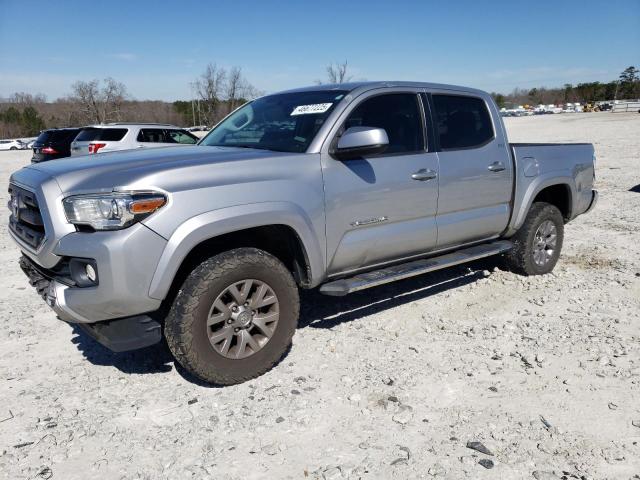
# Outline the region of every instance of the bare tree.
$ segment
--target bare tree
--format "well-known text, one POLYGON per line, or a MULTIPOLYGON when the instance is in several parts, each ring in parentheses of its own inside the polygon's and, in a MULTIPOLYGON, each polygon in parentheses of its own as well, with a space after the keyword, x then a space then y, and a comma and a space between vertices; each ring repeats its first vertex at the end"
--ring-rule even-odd
POLYGON ((111 78, 106 78, 104 87, 100 88, 100 81, 96 79, 89 81, 78 81, 72 85, 72 94, 69 100, 74 101, 78 103, 82 113, 82 118, 89 123, 103 123, 120 120, 121 116, 121 108, 128 96, 125 85, 111 78))
POLYGON ((341 84, 350 81, 352 77, 347 75, 348 69, 348 63, 346 60, 342 63, 331 64, 326 67, 326 69, 329 83, 336 84, 341 84))
POLYGON ((245 102, 259 95, 258 90, 243 77, 241 67, 232 67, 229 72, 226 87, 226 100, 228 104, 228 112, 232 111, 245 102))
POLYGON ((232 111, 236 108, 236 105, 239 99, 243 97, 242 91, 244 87, 244 81, 240 67, 232 67, 229 73, 227 83, 226 94, 229 104, 229 110, 232 111))
POLYGON ((46 97, 44 94, 40 93, 34 95, 24 92, 16 92, 9 97, 9 103, 15 103, 26 106, 40 104, 46 103, 46 97))
MULTIPOLYGON (((214 124, 231 111, 235 109, 247 100, 254 98, 260 92, 243 76, 241 67, 232 67, 229 71, 210 62, 204 72, 194 83, 196 94, 199 100, 199 116, 202 115, 202 120, 209 125, 214 124)), ((191 115, 195 116, 193 110, 191 115)))
POLYGON ((226 92, 226 83, 227 73, 225 69, 211 63, 206 66, 205 71, 195 83, 196 92, 202 102, 202 112, 205 122, 210 125, 214 123, 219 114, 219 107, 223 96, 226 92))
POLYGON ((102 100, 103 115, 104 121, 121 121, 121 112, 122 106, 128 95, 127 94, 126 86, 122 82, 118 82, 110 77, 105 79, 105 84, 101 92, 102 100))

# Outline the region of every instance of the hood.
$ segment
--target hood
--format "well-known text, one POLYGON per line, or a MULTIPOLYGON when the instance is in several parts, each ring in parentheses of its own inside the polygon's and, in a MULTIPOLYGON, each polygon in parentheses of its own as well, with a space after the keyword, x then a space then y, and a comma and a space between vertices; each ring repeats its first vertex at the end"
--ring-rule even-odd
POLYGON ((216 165, 237 162, 245 163, 272 157, 294 155, 287 153, 253 149, 203 146, 186 146, 184 147, 170 147, 123 151, 67 158, 34 164, 25 168, 38 171, 54 178, 63 193, 74 193, 108 191, 123 187, 161 188, 167 190, 175 188, 181 177, 188 178, 192 181, 199 176, 198 172, 208 177, 216 165))

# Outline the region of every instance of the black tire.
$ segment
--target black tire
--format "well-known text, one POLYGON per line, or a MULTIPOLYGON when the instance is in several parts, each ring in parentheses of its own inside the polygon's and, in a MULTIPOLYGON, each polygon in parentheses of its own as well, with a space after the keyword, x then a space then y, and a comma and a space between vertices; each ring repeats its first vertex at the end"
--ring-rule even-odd
POLYGON ((546 274, 552 271, 558 260, 563 243, 564 223, 562 214, 557 207, 545 202, 535 202, 531 207, 523 224, 511 240, 514 244, 514 248, 505 255, 507 267, 514 272, 529 276, 546 274), (556 230, 556 243, 553 252, 544 265, 537 264, 534 260, 534 248, 536 233, 541 225, 547 221, 552 222, 556 230))
POLYGON ((169 348, 178 363, 195 376, 207 382, 222 385, 237 384, 264 374, 279 361, 289 348, 296 329, 299 315, 299 293, 292 275, 278 259, 261 250, 253 248, 237 248, 209 258, 196 267, 182 285, 166 318, 164 332, 169 348), (231 284, 247 279, 254 279, 267 283, 276 295, 279 303, 279 319, 271 337, 263 347, 246 358, 234 359, 227 358, 214 349, 207 336, 207 320, 211 306, 217 297, 231 284))
POLYGON ((10 147, 10 150, 14 151, 12 150, 17 150, 17 147, 10 147))

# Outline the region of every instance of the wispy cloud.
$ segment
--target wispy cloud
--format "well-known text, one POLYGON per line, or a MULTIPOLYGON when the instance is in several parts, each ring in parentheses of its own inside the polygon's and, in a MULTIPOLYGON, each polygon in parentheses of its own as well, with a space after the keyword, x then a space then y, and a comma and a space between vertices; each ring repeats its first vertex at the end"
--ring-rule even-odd
POLYGON ((123 52, 125 53, 118 53, 108 54, 107 56, 114 59, 131 62, 137 60, 138 58, 136 54, 127 52, 123 52))

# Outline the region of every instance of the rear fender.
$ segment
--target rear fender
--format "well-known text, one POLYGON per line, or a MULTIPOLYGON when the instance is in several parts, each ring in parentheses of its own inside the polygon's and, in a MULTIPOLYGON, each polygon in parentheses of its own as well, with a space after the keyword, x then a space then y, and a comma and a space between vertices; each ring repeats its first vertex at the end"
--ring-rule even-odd
POLYGON ((534 200, 541 191, 548 187, 558 185, 563 185, 568 187, 570 191, 569 219, 574 217, 573 209, 574 201, 576 197, 576 188, 574 178, 570 175, 563 172, 554 171, 546 173, 536 177, 526 177, 522 175, 516 185, 516 189, 514 198, 513 211, 509 225, 505 233, 505 236, 513 235, 523 224, 534 200))

